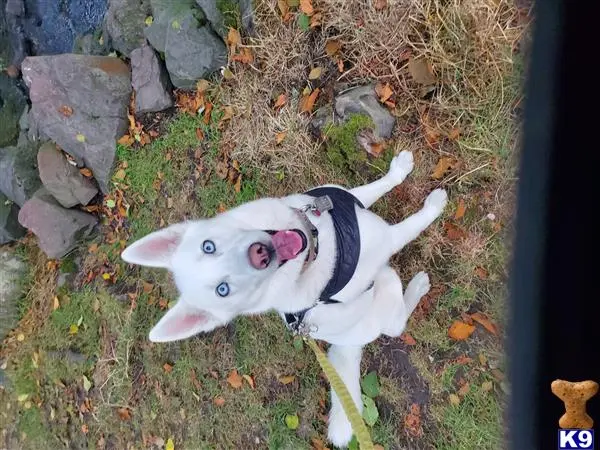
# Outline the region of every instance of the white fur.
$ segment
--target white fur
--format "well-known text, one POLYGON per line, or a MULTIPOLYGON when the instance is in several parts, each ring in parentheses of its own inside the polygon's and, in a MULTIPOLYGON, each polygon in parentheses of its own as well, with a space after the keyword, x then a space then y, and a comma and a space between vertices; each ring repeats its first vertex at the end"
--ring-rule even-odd
MULTIPOLYGON (((248 262, 248 247, 255 242, 270 243, 271 236, 263 230, 303 229, 308 234, 304 225, 292 208, 299 208, 315 201, 311 196, 299 194, 282 198, 266 198, 247 203, 210 219, 186 222, 155 232, 132 244, 122 254, 123 260, 135 264, 167 268, 172 272, 180 294, 179 302, 168 311, 150 333, 150 340, 161 342, 182 339, 227 323, 238 315, 259 313, 274 310, 280 313, 296 312, 312 306, 329 279, 334 267, 336 251, 334 228, 329 213, 318 216, 308 215, 319 232, 319 256, 303 270, 307 250, 278 268, 276 263, 263 270, 254 269, 248 262), (224 298, 218 296, 214 289, 224 280, 230 285, 230 294, 224 298), (204 254, 201 244, 208 239, 213 241, 217 250, 214 254, 204 254)), ((334 297, 342 303, 316 306, 307 313, 305 320, 312 330, 311 337, 332 343, 328 356, 347 386, 358 408, 362 411, 359 377, 362 347, 382 334, 398 336, 421 298, 430 288, 429 277, 422 271, 409 282, 404 295, 400 278, 388 264, 389 258, 418 236, 441 214, 447 202, 446 192, 438 189, 430 193, 421 210, 398 224, 390 225, 367 209, 357 208, 361 251, 354 275, 347 285, 334 297), (365 288, 374 280, 374 287, 365 292, 365 288)), ((404 151, 394 158, 387 174, 375 182, 350 190, 367 208, 379 198, 404 180, 414 167, 412 153, 404 151)), ((333 392, 328 435, 333 444, 340 447, 346 446, 352 437, 352 430, 336 396, 333 392)))

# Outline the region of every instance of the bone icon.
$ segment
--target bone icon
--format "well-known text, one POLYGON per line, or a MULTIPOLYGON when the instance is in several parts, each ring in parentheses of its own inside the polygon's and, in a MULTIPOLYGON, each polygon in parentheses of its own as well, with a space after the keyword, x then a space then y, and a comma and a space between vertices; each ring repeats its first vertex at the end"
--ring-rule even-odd
POLYGON ((559 420, 559 426, 564 429, 592 429, 594 421, 586 412, 586 402, 598 392, 599 384, 593 381, 571 382, 563 380, 554 380, 551 385, 552 392, 564 402, 566 411, 564 415, 559 420))

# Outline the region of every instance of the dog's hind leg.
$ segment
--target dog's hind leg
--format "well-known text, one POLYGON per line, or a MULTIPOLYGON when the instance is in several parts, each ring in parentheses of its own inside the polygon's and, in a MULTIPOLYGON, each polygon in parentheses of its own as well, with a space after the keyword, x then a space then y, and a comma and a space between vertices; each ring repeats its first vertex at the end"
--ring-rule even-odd
POLYGON ((412 152, 407 151, 403 151, 393 158, 390 164, 390 168, 387 174, 378 180, 366 185, 351 189, 350 193, 360 200, 367 209, 381 197, 393 188, 403 182, 406 177, 412 170, 414 165, 412 152))
POLYGON ((429 194, 425 201, 423 208, 403 221, 395 225, 391 226, 392 251, 390 256, 398 252, 407 244, 413 240, 436 220, 441 214, 447 203, 447 195, 445 191, 441 189, 436 189, 429 194))
MULTIPOLYGON (((332 345, 328 352, 328 358, 340 376, 347 388, 359 412, 362 413, 363 405, 361 397, 360 378, 360 365, 362 354, 362 347, 358 346, 344 346, 332 345)), ((338 398, 332 388, 331 393, 331 408, 329 416, 328 435, 329 440, 337 447, 346 447, 352 438, 353 432, 351 425, 338 398)))

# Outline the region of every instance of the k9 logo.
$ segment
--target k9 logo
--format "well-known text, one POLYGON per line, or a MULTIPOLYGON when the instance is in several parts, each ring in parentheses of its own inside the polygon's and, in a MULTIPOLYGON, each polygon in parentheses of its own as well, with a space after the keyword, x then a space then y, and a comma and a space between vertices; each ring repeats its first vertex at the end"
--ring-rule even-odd
POLYGON ((561 429, 558 436, 559 440, 558 450, 569 449, 579 449, 594 450, 594 429, 584 430, 576 429, 572 430, 568 429, 561 429))

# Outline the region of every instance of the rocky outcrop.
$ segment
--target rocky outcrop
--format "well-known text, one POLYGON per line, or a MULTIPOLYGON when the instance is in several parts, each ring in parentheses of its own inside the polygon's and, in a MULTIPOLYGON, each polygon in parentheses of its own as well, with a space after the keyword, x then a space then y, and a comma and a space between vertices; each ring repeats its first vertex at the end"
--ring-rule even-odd
POLYGON ((57 148, 53 143, 49 142, 41 146, 37 156, 39 172, 42 183, 48 192, 64 207, 69 208, 79 204, 86 205, 95 197, 98 191, 89 178, 85 178, 75 166, 69 163, 63 154, 57 148))
POLYGON ((164 66, 152 48, 148 46, 144 46, 131 52, 132 85, 135 92, 136 112, 141 113, 154 112, 163 110, 173 106, 174 102, 170 92, 170 83, 168 75, 164 66))
POLYGON ((61 258, 74 248, 78 242, 91 234, 97 222, 96 218, 90 214, 74 209, 64 209, 47 190, 43 188, 36 192, 32 198, 25 203, 19 213, 19 222, 36 235, 40 247, 49 258, 61 258))
POLYGON ((127 56, 130 56, 131 52, 145 43, 144 31, 146 18, 152 15, 149 0, 109 0, 104 26, 107 33, 111 39, 111 44, 114 49, 127 56))
POLYGON ((29 116, 30 133, 34 133, 45 139, 50 139, 75 158, 78 164, 90 168, 102 191, 107 192, 115 155, 116 141, 127 131, 127 112, 131 91, 131 82, 129 70, 126 64, 116 57, 109 57, 65 54, 64 55, 33 57, 26 58, 22 65, 23 77, 29 89, 32 106, 29 116))

